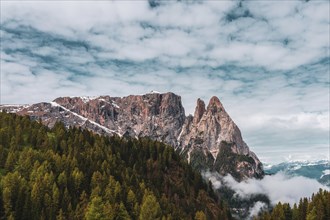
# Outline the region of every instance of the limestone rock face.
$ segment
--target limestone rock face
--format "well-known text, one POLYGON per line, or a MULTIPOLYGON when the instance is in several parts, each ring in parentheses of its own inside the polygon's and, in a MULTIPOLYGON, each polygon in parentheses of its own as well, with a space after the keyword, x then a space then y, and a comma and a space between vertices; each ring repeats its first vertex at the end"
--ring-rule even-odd
POLYGON ((132 95, 120 98, 107 96, 93 97, 60 97, 49 103, 39 103, 31 105, 5 106, 0 106, 0 110, 4 110, 22 115, 29 115, 32 119, 40 120, 47 126, 52 127, 58 121, 63 122, 67 127, 76 126, 88 129, 100 134, 115 135, 137 138, 146 137, 169 144, 179 151, 196 169, 216 171, 224 175, 231 174, 238 180, 254 177, 260 178, 264 175, 262 165, 256 155, 250 151, 247 145, 243 140, 239 129, 227 113, 219 99, 213 96, 205 109, 205 102, 198 98, 194 116, 186 116, 180 96, 170 92, 162 94, 153 92, 143 95, 132 95))
POLYGON ((160 94, 158 93, 151 93, 144 95, 133 95, 121 98, 107 96, 103 96, 91 99, 84 99, 80 97, 70 98, 67 97, 55 99, 54 102, 62 106, 71 111, 76 113, 109 129, 120 135, 128 135, 134 137, 150 137, 156 140, 165 142, 173 146, 176 145, 176 138, 185 120, 185 114, 184 109, 181 103, 181 97, 171 93, 160 94))
POLYGON ((224 175, 228 173, 228 169, 218 165, 217 160, 219 160, 222 153, 221 151, 224 147, 224 145, 230 145, 231 156, 233 161, 235 161, 235 169, 233 169, 229 172, 238 179, 242 179, 246 177, 261 177, 264 175, 261 163, 254 153, 250 151, 246 143, 243 141, 240 130, 227 113, 220 101, 217 97, 212 97, 205 111, 204 101, 198 100, 193 119, 187 120, 182 129, 181 134, 178 139, 178 147, 182 148, 182 152, 186 155, 188 161, 198 168, 215 170, 224 175), (200 153, 204 153, 204 158, 200 158, 200 153), (243 155, 245 157, 240 157, 239 155, 243 155))

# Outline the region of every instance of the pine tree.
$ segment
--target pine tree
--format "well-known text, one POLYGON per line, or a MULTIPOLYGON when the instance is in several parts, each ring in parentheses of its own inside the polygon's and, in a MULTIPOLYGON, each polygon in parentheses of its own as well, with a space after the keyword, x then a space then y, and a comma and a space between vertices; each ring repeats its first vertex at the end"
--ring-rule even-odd
POLYGON ((134 206, 137 201, 136 198, 135 194, 130 188, 127 195, 127 208, 129 211, 133 211, 134 210, 134 206))
POLYGON ((161 211, 159 203, 157 201, 156 197, 150 192, 146 192, 143 198, 143 200, 139 217, 139 220, 149 220, 160 219, 161 211))
POLYGON ((102 220, 106 219, 106 217, 104 211, 104 205, 101 198, 97 196, 92 199, 90 204, 88 206, 87 211, 85 215, 86 220, 102 220))
POLYGON ((131 218, 128 213, 123 203, 120 203, 117 213, 116 219, 121 220, 130 220, 131 218))
POLYGON ((317 220, 317 211, 316 207, 313 207, 311 211, 307 214, 306 219, 307 220, 317 220))
POLYGON ((206 216, 203 211, 197 211, 195 215, 195 218, 193 219, 198 220, 207 220, 206 216))
POLYGON ((275 206, 273 210, 271 215, 272 219, 281 220, 286 220, 285 217, 285 212, 283 208, 283 206, 280 202, 279 204, 275 206))
POLYGON ((292 220, 299 220, 299 212, 296 204, 294 204, 292 211, 292 220))
POLYGON ((60 209, 60 210, 57 216, 56 215, 56 220, 65 220, 66 219, 62 209, 60 209))

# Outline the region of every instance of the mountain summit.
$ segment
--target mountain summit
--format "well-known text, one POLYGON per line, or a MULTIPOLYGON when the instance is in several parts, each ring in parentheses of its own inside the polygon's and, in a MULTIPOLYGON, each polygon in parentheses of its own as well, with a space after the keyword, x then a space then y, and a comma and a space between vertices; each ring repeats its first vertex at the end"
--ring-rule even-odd
POLYGON ((49 103, 39 103, 31 105, 14 106, 4 105, 0 106, 0 110, 4 110, 22 115, 27 115, 34 119, 39 120, 51 128, 59 120, 67 126, 77 126, 88 129, 100 134, 113 135, 136 138, 141 137, 148 137, 154 140, 161 141, 172 146, 196 168, 200 170, 216 171, 223 175, 230 174, 238 180, 254 177, 261 178, 264 174, 261 162, 253 152, 249 150, 247 144, 243 141, 240 130, 227 113, 219 99, 215 96, 211 98, 206 108, 203 100, 198 99, 194 115, 186 116, 180 96, 170 92, 166 93, 153 92, 143 95, 132 95, 120 98, 107 96, 91 97, 60 97, 49 103))

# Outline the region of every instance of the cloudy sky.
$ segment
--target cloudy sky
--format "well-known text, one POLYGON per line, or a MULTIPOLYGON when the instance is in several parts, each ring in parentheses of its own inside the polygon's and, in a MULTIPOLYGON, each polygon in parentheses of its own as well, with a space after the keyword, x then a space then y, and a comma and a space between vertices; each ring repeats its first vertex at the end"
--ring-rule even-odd
POLYGON ((264 162, 273 162, 308 159, 312 160, 329 159, 329 0, 309 1, 198 1, 165 2, 155 1, 96 1, 92 2, 86 1, 1 1, 1 104, 32 103, 43 101, 50 101, 59 96, 105 95, 122 96, 133 94, 143 94, 153 90, 164 92, 171 91, 181 95, 187 114, 193 113, 197 98, 202 98, 207 102, 212 95, 218 96, 229 113, 241 129, 244 139, 264 162))

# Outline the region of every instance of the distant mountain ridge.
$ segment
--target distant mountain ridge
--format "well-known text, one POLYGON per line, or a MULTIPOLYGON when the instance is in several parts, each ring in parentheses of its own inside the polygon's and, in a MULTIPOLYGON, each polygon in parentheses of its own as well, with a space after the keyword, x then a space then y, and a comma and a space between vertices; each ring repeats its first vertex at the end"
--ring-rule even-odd
POLYGON ((290 176, 303 176, 309 178, 314 179, 326 186, 330 187, 330 165, 329 160, 319 160, 321 161, 316 161, 312 162, 308 161, 293 161, 283 162, 279 164, 265 166, 264 170, 266 174, 271 175, 275 174, 279 172, 283 172, 290 176))
POLYGON ((77 126, 88 129, 100 134, 126 136, 135 138, 146 137, 163 142, 172 146, 196 168, 200 170, 206 170, 216 171, 223 175, 230 174, 239 180, 252 177, 261 178, 264 174, 262 164, 258 158, 249 148, 242 138, 240 130, 227 113, 219 99, 215 96, 211 98, 207 107, 202 99, 198 99, 194 115, 186 116, 180 96, 170 92, 166 93, 153 92, 143 95, 132 95, 120 98, 107 96, 91 97, 60 97, 49 103, 40 103, 29 105, 0 105, 0 111, 4 110, 22 115, 27 115, 36 120, 41 120, 43 124, 52 127, 57 121, 61 121, 67 126, 77 126))

